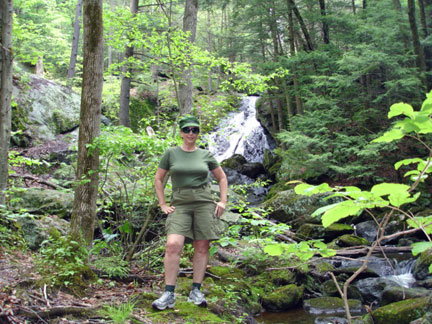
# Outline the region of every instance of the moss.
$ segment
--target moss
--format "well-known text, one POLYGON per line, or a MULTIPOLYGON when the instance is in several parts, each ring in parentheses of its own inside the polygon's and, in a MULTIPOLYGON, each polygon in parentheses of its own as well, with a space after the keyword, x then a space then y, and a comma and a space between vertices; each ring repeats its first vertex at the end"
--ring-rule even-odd
POLYGON ((276 271, 271 271, 269 274, 269 278, 274 285, 278 286, 282 286, 295 283, 296 279, 296 275, 292 272, 288 270, 274 270, 276 271))
POLYGON ((279 288, 273 292, 262 297, 262 303, 265 308, 270 311, 281 311, 291 309, 297 307, 303 297, 304 290, 303 286, 298 286, 291 284, 279 288))
POLYGON ((324 274, 330 271, 332 271, 336 268, 333 265, 325 261, 321 261, 315 264, 314 265, 315 269, 321 274, 324 274))
POLYGON ((224 279, 243 279, 245 276, 245 272, 240 269, 224 266, 214 266, 209 269, 209 272, 216 276, 221 278, 224 279))
POLYGON ((423 252, 422 252, 417 260, 416 264, 414 268, 414 274, 415 278, 421 280, 425 279, 430 275, 429 272, 429 268, 432 263, 432 249, 429 249, 423 252))
POLYGON ((412 321, 423 316, 425 313, 425 308, 428 302, 428 297, 424 297, 420 298, 412 299, 396 302, 376 309, 373 313, 373 317, 376 324, 386 324, 391 323, 404 324, 408 324, 412 321))
POLYGON ((349 234, 345 234, 337 238, 334 242, 340 247, 348 247, 353 246, 366 245, 366 246, 370 245, 369 241, 368 241, 364 238, 354 235, 349 234))

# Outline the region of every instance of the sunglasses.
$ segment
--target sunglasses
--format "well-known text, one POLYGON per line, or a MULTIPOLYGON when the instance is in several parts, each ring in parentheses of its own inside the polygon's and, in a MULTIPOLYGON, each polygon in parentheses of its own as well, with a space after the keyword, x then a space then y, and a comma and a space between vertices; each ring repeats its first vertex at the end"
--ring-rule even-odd
POLYGON ((186 133, 187 134, 191 132, 191 130, 193 134, 198 134, 199 132, 199 128, 197 127, 185 127, 181 129, 183 133, 186 133))

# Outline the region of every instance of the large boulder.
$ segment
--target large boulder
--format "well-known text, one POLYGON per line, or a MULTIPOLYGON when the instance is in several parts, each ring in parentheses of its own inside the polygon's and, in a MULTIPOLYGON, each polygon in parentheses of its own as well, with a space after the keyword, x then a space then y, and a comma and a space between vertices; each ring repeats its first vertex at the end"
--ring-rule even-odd
POLYGON ((323 200, 327 195, 319 194, 311 196, 298 195, 291 189, 285 190, 275 193, 270 199, 265 201, 261 206, 266 209, 272 210, 267 217, 292 225, 295 229, 305 223, 320 224, 322 220, 318 217, 311 217, 311 214, 317 209, 321 207, 339 201, 334 198, 323 200))
POLYGON ((15 194, 14 199, 13 207, 17 209, 27 209, 31 214, 46 215, 56 215, 61 218, 68 217, 71 215, 73 206, 74 194, 71 192, 66 192, 57 190, 38 188, 30 188, 15 194))
POLYGON ((304 239, 323 239, 328 242, 336 238, 345 234, 350 234, 354 232, 354 229, 350 225, 344 224, 334 223, 327 227, 321 226, 323 225, 306 223, 301 225, 296 234, 299 238, 304 239))
POLYGON ((425 309, 428 304, 429 297, 422 297, 420 298, 410 299, 397 302, 381 307, 373 311, 374 324, 387 324, 391 323, 398 324, 409 324, 413 321, 417 319, 422 317, 425 313, 425 309))
POLYGON ((27 139, 33 143, 39 143, 55 139, 56 135, 65 133, 77 128, 79 124, 80 106, 80 95, 74 92, 69 88, 36 75, 27 75, 23 74, 20 81, 14 83, 13 94, 14 100, 17 104, 13 112, 13 130, 22 130, 23 134, 19 137, 14 137, 16 144, 22 145, 31 144, 27 142, 25 144, 22 139, 27 139), (23 80, 25 75, 27 80, 23 80))
POLYGON ((383 291, 382 296, 381 305, 384 306, 396 302, 408 299, 423 297, 429 296, 430 292, 427 288, 408 288, 400 286, 390 286, 383 291))

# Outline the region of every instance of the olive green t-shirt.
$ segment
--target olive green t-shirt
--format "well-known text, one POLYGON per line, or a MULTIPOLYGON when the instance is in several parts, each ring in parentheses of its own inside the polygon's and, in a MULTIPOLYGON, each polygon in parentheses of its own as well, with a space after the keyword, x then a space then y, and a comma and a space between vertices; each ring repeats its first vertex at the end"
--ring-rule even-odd
POLYGON ((171 178, 173 188, 191 188, 203 186, 208 182, 208 175, 209 171, 213 170, 219 166, 219 164, 212 154, 208 150, 200 149, 200 148, 192 152, 183 151, 180 147, 173 147, 165 151, 161 158, 159 165, 159 167, 165 170, 168 170, 171 178))

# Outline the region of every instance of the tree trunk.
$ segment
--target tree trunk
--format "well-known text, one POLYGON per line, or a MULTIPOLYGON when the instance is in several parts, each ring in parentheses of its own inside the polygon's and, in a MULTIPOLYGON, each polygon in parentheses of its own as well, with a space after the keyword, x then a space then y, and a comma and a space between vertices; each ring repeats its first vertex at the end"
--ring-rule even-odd
POLYGON ((8 153, 11 130, 11 107, 12 85, 12 69, 13 65, 12 46, 12 28, 13 6, 12 0, 2 0, 0 3, 0 59, 0 205, 5 205, 5 191, 7 187, 8 177, 8 153))
MULTIPOLYGON (((129 59, 133 56, 134 48, 131 46, 127 46, 125 50, 124 61, 125 63, 122 68, 121 88, 120 97, 119 123, 119 124, 129 128, 131 124, 130 121, 129 109, 130 101, 130 96, 131 82, 132 70, 130 66, 129 59)), ((132 14, 134 18, 138 10, 138 6, 139 0, 130 0, 130 10, 132 14)))
POLYGON ((276 132, 278 131, 278 124, 276 120, 276 116, 274 107, 273 102, 272 95, 273 94, 269 93, 270 99, 269 97, 270 114, 271 114, 272 126, 273 131, 276 132))
POLYGON ((353 14, 356 14, 356 7, 355 0, 352 0, 352 6, 353 14))
POLYGON ((298 21, 303 34, 307 44, 308 51, 313 51, 313 45, 308 30, 300 13, 294 1, 295 0, 287 0, 288 2, 288 6, 294 13, 298 21))
POLYGON ((393 0, 394 7, 395 7, 398 13, 398 18, 399 22, 398 25, 404 46, 407 51, 410 49, 409 36, 408 38, 407 32, 402 23, 403 19, 402 8, 400 1, 401 0, 393 0))
POLYGON ((414 0, 408 0, 408 14, 410 26, 412 37, 413 46, 416 57, 417 67, 419 68, 421 75, 421 79, 426 86, 426 83, 424 73, 426 72, 426 68, 424 52, 423 48, 421 46, 419 38, 415 16, 415 4, 414 0))
POLYGON ((323 40, 325 44, 330 44, 329 32, 329 28, 328 24, 326 20, 326 9, 325 0, 319 0, 321 16, 322 18, 322 26, 323 36, 323 40))
POLYGON ((84 0, 83 5, 83 21, 84 31, 83 54, 83 72, 79 134, 78 149, 78 158, 76 175, 76 179, 78 183, 75 190, 74 203, 71 221, 71 234, 74 239, 90 246, 93 239, 95 217, 96 215, 96 201, 98 193, 98 183, 99 151, 97 150, 90 152, 88 147, 100 133, 101 111, 103 76, 103 0, 84 0))
MULTIPOLYGON (((293 79, 294 88, 294 92, 296 104, 296 112, 299 114, 303 114, 302 102, 299 93, 298 77, 297 74, 295 67, 292 67, 293 79)), ((295 47, 295 42, 294 27, 292 11, 289 11, 288 15, 289 27, 289 33, 290 51, 290 55, 294 57, 296 52, 295 47)))
POLYGON ((362 7, 364 11, 367 7, 367 0, 363 0, 363 4, 362 7))
MULTIPOLYGON (((207 50, 209 54, 211 50, 211 22, 210 9, 208 9, 207 12, 207 50)), ((213 83, 212 77, 212 73, 211 69, 209 69, 208 74, 208 89, 209 93, 213 90, 212 87, 212 81, 213 83)))
MULTIPOLYGON (((107 63, 107 68, 109 69, 113 62, 113 49, 112 45, 108 45, 107 56, 108 54, 107 63)), ((114 0, 110 0, 110 7, 112 12, 113 12, 115 7, 114 6, 114 0)), ((110 26, 109 34, 109 38, 111 38, 113 32, 113 28, 111 27, 110 26)))
POLYGON ((70 61, 67 78, 70 79, 74 77, 75 73, 76 61, 77 57, 79 41, 80 31, 80 18, 82 10, 82 1, 84 0, 78 0, 78 2, 76 8, 75 17, 74 28, 74 32, 72 44, 71 54, 70 61))
POLYGON ((419 9, 420 13, 420 20, 422 28, 423 38, 425 38, 428 36, 428 32, 426 19, 426 15, 425 4, 424 0, 418 0, 419 9))
MULTIPOLYGON (((184 68, 183 77, 179 84, 179 104, 180 114, 183 115, 190 113, 192 110, 193 103, 192 82, 192 69, 190 66, 184 68)), ((189 42, 194 43, 195 42, 197 22, 198 4, 198 0, 186 0, 183 21, 183 32, 190 32, 189 38, 189 42)))

